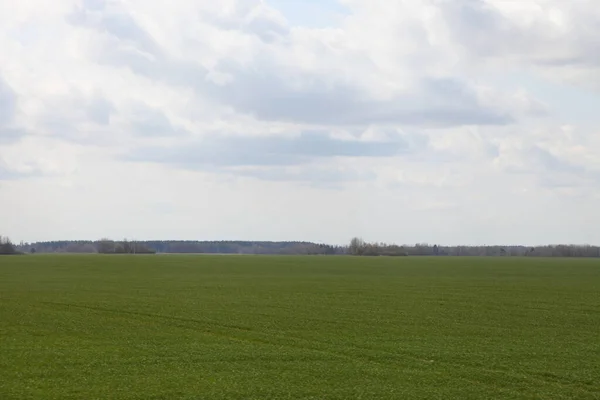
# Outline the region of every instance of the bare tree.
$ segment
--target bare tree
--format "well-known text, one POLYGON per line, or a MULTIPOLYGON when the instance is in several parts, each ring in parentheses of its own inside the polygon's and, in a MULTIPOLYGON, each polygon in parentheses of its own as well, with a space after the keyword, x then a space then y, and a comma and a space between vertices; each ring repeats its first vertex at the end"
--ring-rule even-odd
POLYGON ((97 242, 97 249, 98 253, 115 253, 116 249, 116 243, 112 240, 105 238, 101 239, 97 242))
POLYGON ((366 245, 365 241, 361 238, 355 237, 351 239, 349 247, 349 253, 352 255, 363 255, 365 251, 366 245))
POLYGON ((0 255, 4 255, 17 254, 17 250, 8 237, 0 236, 0 255))

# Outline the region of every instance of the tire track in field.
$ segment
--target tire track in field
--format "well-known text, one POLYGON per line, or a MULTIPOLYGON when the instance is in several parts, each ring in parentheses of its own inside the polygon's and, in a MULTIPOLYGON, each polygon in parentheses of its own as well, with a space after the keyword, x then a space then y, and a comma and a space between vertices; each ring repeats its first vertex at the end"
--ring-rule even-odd
MULTIPOLYGON (((398 365, 398 360, 387 359, 381 360, 376 358, 382 354, 365 354, 365 352, 377 352, 371 349, 355 346, 344 346, 347 350, 352 351, 352 356, 343 351, 336 351, 313 346, 315 344, 327 347, 333 345, 328 342, 305 338, 288 334, 284 335, 255 330, 247 327, 231 324, 227 324, 207 319, 199 319, 171 316, 160 314, 124 310, 70 303, 56 302, 45 302, 41 303, 48 305, 85 309, 100 312, 135 316, 171 322, 181 322, 185 324, 168 324, 172 326, 200 331, 196 328, 192 328, 184 323, 205 326, 200 332, 217 337, 223 337, 231 340, 245 342, 292 348, 311 351, 353 361, 366 361, 384 365, 398 365), (205 325, 215 326, 241 332, 251 333, 256 336, 262 336, 267 338, 255 337, 251 338, 246 336, 232 335, 228 332, 216 332, 205 325), (309 345, 290 343, 290 339, 300 342, 304 342, 309 345), (268 340, 269 338, 277 341, 268 340)), ((431 361, 405 352, 404 358, 430 365, 431 361)), ((394 355, 391 352, 387 356, 394 355)))
MULTIPOLYGON (((91 306, 71 303, 51 302, 42 302, 42 304, 54 305, 84 309, 95 311, 108 313, 121 314, 145 317, 156 319, 162 319, 172 321, 188 322, 200 324, 209 323, 227 328, 246 331, 252 331, 252 329, 250 328, 238 325, 230 324, 217 323, 211 320, 204 320, 180 317, 151 313, 124 310, 95 306, 91 306)), ((179 327, 183 327, 178 325, 177 325, 179 327)))
MULTIPOLYGON (((578 392, 593 395, 599 393, 591 388, 578 386, 573 388, 574 382, 570 383, 540 374, 518 373, 510 370, 496 369, 464 362, 439 360, 435 361, 423 358, 404 350, 402 357, 384 350, 375 350, 364 347, 344 345, 344 349, 352 352, 351 356, 344 351, 314 347, 315 344, 327 346, 331 346, 331 343, 314 339, 309 339, 289 334, 279 334, 269 333, 234 324, 227 324, 208 319, 203 320, 136 311, 132 311, 70 303, 45 301, 40 303, 48 305, 84 309, 99 312, 133 316, 152 319, 161 323, 169 322, 169 326, 192 330, 212 337, 225 338, 232 341, 259 344, 303 350, 330 356, 352 362, 366 362, 386 367, 395 366, 412 367, 401 363, 399 358, 415 362, 419 365, 445 364, 450 366, 471 369, 475 368, 479 370, 524 382, 531 381, 564 388, 565 387, 578 392), (242 333, 249 333, 259 337, 250 337, 230 334, 232 330, 242 333), (227 329, 226 333, 209 327, 214 326, 227 329), (290 343, 290 339, 307 343, 307 345, 290 343), (200 325, 205 328, 200 330, 188 324, 200 325), (387 357, 381 358, 382 354, 387 357)), ((459 377, 452 378, 473 384, 497 387, 493 382, 485 381, 474 376, 464 377, 459 377)))
MULTIPOLYGON (((573 390, 582 391, 587 394, 600 393, 600 390, 595 389, 595 382, 589 380, 573 378, 552 373, 547 373, 535 371, 524 371, 516 372, 512 369, 504 368, 492 368, 477 362, 468 362, 426 359, 414 353, 403 349, 403 359, 407 358, 427 364, 435 363, 442 364, 469 369, 475 369, 501 375, 515 379, 542 382, 548 385, 552 385, 562 387, 567 387, 573 390)), ((374 349, 369 347, 353 345, 344 345, 345 349, 352 350, 356 352, 355 354, 362 353, 363 357, 375 363, 384 364, 380 356, 388 357, 389 363, 399 362, 401 360, 393 360, 400 358, 397 353, 392 352, 382 349, 374 349)), ((332 346, 331 342, 315 339, 316 338, 307 339, 290 334, 286 334, 285 337, 289 337, 314 343, 318 343, 327 346, 332 346)), ((325 318, 308 317, 304 316, 305 319, 314 321, 336 323, 325 318)), ((471 383, 479 383, 486 385, 490 384, 483 381, 479 382, 475 377, 463 378, 462 379, 471 383)), ((295 308, 288 307, 269 305, 270 308, 281 309, 291 311, 295 308)), ((256 314, 273 317, 273 314, 261 313, 256 314)), ((474 323, 470 323, 471 326, 481 326, 481 324, 474 323)), ((345 310, 356 310, 349 308, 345 310)))
MULTIPOLYGON (((232 335, 229 333, 219 332, 209 327, 214 326, 231 330, 250 333, 257 335, 271 337, 277 339, 288 339, 284 336, 276 337, 273 335, 251 329, 247 327, 231 324, 226 324, 207 319, 203 320, 191 318, 178 317, 151 313, 113 309, 109 308, 69 303, 53 302, 42 302, 42 304, 72 308, 77 308, 90 310, 98 312, 133 316, 153 319, 159 322, 165 323, 169 322, 169 327, 174 327, 193 330, 211 336, 221 338, 226 338, 233 341, 262 344, 306 350, 346 359, 353 359, 352 357, 332 351, 313 347, 296 345, 288 343, 275 343, 266 339, 260 338, 253 338, 236 335, 232 335), (189 324, 200 325, 204 328, 200 330, 195 327, 188 326, 189 324), (176 321, 176 324, 171 323, 176 321)), ((308 341, 309 340, 298 338, 298 340, 308 341)))

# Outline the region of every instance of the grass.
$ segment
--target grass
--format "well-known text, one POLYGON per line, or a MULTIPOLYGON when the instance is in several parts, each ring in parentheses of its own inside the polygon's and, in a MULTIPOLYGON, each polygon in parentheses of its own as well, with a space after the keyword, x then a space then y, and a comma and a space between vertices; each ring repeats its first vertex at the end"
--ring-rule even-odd
POLYGON ((600 263, 596 260, 481 258, 395 258, 216 256, 35 256, 0 258, 0 399, 325 399, 600 399, 600 263))

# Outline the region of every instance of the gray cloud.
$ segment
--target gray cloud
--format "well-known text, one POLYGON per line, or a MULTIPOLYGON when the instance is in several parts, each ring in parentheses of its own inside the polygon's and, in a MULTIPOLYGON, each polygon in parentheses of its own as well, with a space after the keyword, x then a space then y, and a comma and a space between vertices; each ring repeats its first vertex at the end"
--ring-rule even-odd
POLYGON ((49 134, 54 137, 71 140, 80 141, 83 143, 88 142, 86 137, 79 137, 76 122, 64 114, 55 112, 48 112, 42 116, 39 120, 40 123, 49 134))
POLYGON ((252 18, 247 24, 246 22, 245 31, 252 33, 259 37, 263 41, 267 43, 273 42, 286 36, 289 32, 288 28, 271 19, 262 17, 252 18))
POLYGON ((194 88, 200 96, 206 96, 225 105, 231 106, 239 112, 252 115, 263 120, 326 125, 349 125, 390 124, 448 126, 468 124, 489 125, 504 125, 514 121, 510 115, 489 109, 479 104, 474 93, 469 92, 467 85, 457 80, 433 79, 423 81, 423 91, 414 97, 406 96, 387 101, 369 100, 365 92, 350 84, 329 82, 326 77, 308 76, 302 77, 306 84, 302 89, 292 88, 288 80, 268 65, 250 69, 244 69, 232 63, 221 67, 222 71, 233 76, 233 82, 221 85, 207 79, 208 71, 203 67, 185 62, 159 61, 139 56, 128 51, 107 49, 103 61, 109 64, 128 67, 134 72, 150 78, 164 81, 170 84, 194 88))
POLYGON ((305 164, 314 158, 336 157, 388 157, 401 154, 409 149, 407 143, 400 138, 394 141, 376 142, 364 142, 333 139, 323 134, 312 132, 308 132, 296 137, 256 137, 221 135, 210 136, 196 142, 170 147, 160 146, 139 148, 124 156, 125 160, 134 161, 162 163, 174 165, 183 168, 205 170, 211 168, 246 166, 284 166, 305 164))
POLYGON ((114 108, 112 104, 102 96, 97 95, 90 99, 87 105, 87 114, 89 118, 97 124, 102 125, 109 125, 110 121, 111 113, 114 112, 114 108))
POLYGON ((413 150, 409 142, 398 136, 387 141, 373 142, 352 141, 333 139, 322 133, 316 132, 307 132, 297 137, 256 137, 221 135, 215 135, 195 142, 171 147, 158 146, 138 148, 124 155, 121 159, 131 162, 149 162, 169 165, 182 169, 208 172, 239 177, 245 177, 268 181, 284 182, 296 182, 314 187, 333 189, 341 189, 346 183, 376 179, 374 173, 341 168, 317 166, 313 164, 320 159, 335 157, 391 157, 405 154, 413 150))
POLYGON ((172 136, 186 133, 183 129, 174 127, 169 118, 160 110, 140 103, 135 105, 128 115, 131 119, 131 125, 135 133, 144 136, 151 136, 155 137, 160 136, 172 136))
POLYGON ((31 168, 31 172, 24 172, 16 171, 7 165, 1 157, 0 160, 0 181, 4 181, 21 179, 41 175, 41 173, 38 168, 31 168))
POLYGON ((111 118, 117 111, 112 103, 104 97, 103 93, 97 92, 89 96, 73 89, 68 95, 49 97, 45 103, 45 109, 38 121, 47 133, 54 137, 84 144, 100 144, 107 141, 107 137, 95 133, 106 128, 110 125, 111 118), (92 127, 89 125, 98 125, 92 127))
POLYGON ((397 97, 388 101, 369 100, 364 92, 351 84, 336 82, 332 83, 326 77, 310 76, 295 76, 306 83, 302 89, 291 88, 288 78, 277 72, 274 66, 265 65, 255 69, 247 69, 235 64, 220 67, 222 71, 234 77, 234 82, 220 86, 203 80, 200 91, 221 102, 232 106, 240 112, 252 114, 261 119, 318 124, 337 125, 397 124, 416 125, 505 124, 511 122, 510 116, 497 113, 478 104, 475 94, 469 91, 466 84, 457 80, 447 79, 428 79, 421 82, 422 92, 414 96, 397 97))
POLYGON ((509 172, 516 173, 547 172, 552 173, 556 172, 581 173, 586 172, 586 168, 561 159, 549 152, 549 151, 538 146, 532 146, 522 150, 517 153, 519 160, 523 162, 522 164, 514 165, 508 165, 505 169, 509 172))
POLYGON ((17 174, 7 168, 0 163, 0 181, 9 180, 17 178, 17 174))
MULTIPOLYGON (((460 44, 478 56, 491 57, 520 56, 540 66, 552 67, 577 66, 600 67, 600 57, 596 50, 598 46, 597 38, 600 33, 600 21, 586 12, 586 7, 579 7, 570 4, 566 9, 563 5, 568 3, 561 0, 556 2, 557 7, 579 25, 577 30, 552 31, 553 22, 534 19, 527 27, 518 25, 484 0, 472 0, 468 1, 459 1, 441 2, 439 5, 450 30, 460 44)), ((552 4, 545 6, 550 10, 552 4)))
POLYGON ((72 13, 67 16, 67 21, 76 26, 93 28, 101 32, 106 33, 123 42, 125 42, 136 47, 136 49, 146 54, 157 55, 161 53, 160 48, 148 33, 136 23, 134 19, 128 14, 124 12, 115 12, 109 5, 106 0, 84 0, 81 6, 75 9, 72 13))
POLYGON ((0 144, 7 144, 16 142, 24 136, 26 132, 23 130, 18 128, 4 127, 0 126, 0 144))
POLYGON ((267 10, 260 2, 245 1, 247 2, 241 2, 237 5, 239 8, 235 14, 223 15, 212 15, 211 23, 220 28, 227 30, 237 30, 254 35, 266 43, 271 43, 279 39, 285 38, 289 32, 289 27, 285 25, 285 20, 281 16, 263 12, 267 10))
MULTIPOLYGON (((423 79, 420 83, 423 90, 417 94, 401 96, 387 101, 370 100, 366 92, 351 82, 334 81, 329 77, 296 71, 291 75, 285 72, 269 57, 258 57, 253 67, 243 66, 231 61, 223 61, 216 67, 219 72, 227 74, 233 78, 229 83, 218 84, 209 79, 209 70, 195 63, 171 58, 156 43, 132 18, 123 12, 118 13, 81 10, 71 16, 72 23, 111 34, 115 40, 104 48, 97 61, 109 65, 128 68, 137 74, 172 85, 192 88, 201 96, 215 100, 224 105, 230 106, 241 113, 253 115, 262 120, 325 125, 345 125, 392 124, 450 126, 467 124, 494 125, 504 125, 514 121, 511 116, 489 109, 478 102, 476 94, 470 91, 466 82, 452 79, 423 79), (96 15, 93 19, 89 14, 96 15)), ((237 26, 232 21, 225 25, 237 26)))
POLYGON ((517 156, 520 162, 516 165, 515 164, 504 166, 506 172, 518 174, 530 174, 536 177, 541 186, 550 188, 567 187, 596 186, 600 185, 600 171, 592 169, 586 166, 569 161, 558 157, 547 150, 538 146, 533 146, 518 152, 517 156))
POLYGON ((343 184, 356 181, 371 180, 375 178, 374 173, 341 168, 319 167, 312 164, 316 160, 331 157, 389 157, 404 154, 410 150, 408 142, 399 137, 381 142, 364 142, 333 139, 322 133, 316 132, 307 132, 297 137, 255 137, 215 135, 194 143, 167 148, 159 146, 140 148, 124 156, 125 160, 132 162, 149 162, 167 164, 178 168, 203 171, 240 177, 246 177, 269 181, 284 182, 296 182, 314 187, 333 189, 341 188, 343 184))
POLYGON ((0 127, 6 126, 12 123, 14 119, 15 111, 16 113, 17 96, 14 91, 3 78, 0 74, 0 127))
POLYGON ((567 172, 577 174, 586 172, 586 168, 584 167, 559 158, 548 151, 538 146, 535 146, 529 150, 529 158, 541 169, 549 172, 553 171, 558 172, 567 172))
POLYGON ((26 133, 20 128, 16 127, 14 123, 17 106, 17 95, 0 74, 0 144, 6 144, 18 141, 26 133))
POLYGON ((480 0, 450 2, 441 4, 445 19, 448 23, 452 33, 455 35, 459 42, 465 44, 469 50, 473 51, 482 56, 490 56, 502 51, 514 50, 516 46, 523 46, 525 42, 519 36, 518 31, 513 27, 511 22, 502 16, 488 4, 480 0), (504 36, 511 35, 513 40, 507 41, 497 41, 499 35, 504 36))

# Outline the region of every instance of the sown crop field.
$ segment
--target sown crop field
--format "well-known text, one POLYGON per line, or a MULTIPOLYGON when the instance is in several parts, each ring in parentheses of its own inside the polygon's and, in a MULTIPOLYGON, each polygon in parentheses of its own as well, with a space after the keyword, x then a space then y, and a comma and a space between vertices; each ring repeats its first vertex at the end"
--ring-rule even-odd
POLYGON ((37 255, 0 258, 0 399, 429 399, 600 399, 600 264, 599 260, 480 258, 382 258, 241 256, 77 256, 37 255))

